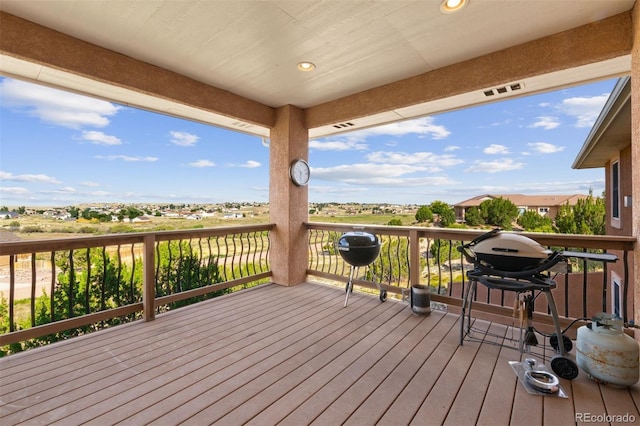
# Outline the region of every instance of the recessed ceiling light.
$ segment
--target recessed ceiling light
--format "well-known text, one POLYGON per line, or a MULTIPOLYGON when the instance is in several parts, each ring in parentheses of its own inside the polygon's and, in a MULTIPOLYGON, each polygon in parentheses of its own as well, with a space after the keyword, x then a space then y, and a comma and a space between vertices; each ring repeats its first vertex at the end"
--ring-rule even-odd
POLYGON ((469 2, 469 0, 443 0, 440 6, 441 12, 446 13, 453 13, 458 11, 465 7, 469 2))
POLYGON ((304 62, 300 62, 297 64, 297 68, 301 71, 311 71, 315 69, 315 64, 314 64, 310 62, 302 61, 304 62))

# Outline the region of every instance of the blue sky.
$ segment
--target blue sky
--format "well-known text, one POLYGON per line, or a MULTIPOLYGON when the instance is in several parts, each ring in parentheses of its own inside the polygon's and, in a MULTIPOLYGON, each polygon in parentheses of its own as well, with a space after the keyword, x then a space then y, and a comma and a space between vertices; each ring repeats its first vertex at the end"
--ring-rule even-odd
MULTIPOLYGON (((63 206, 86 203, 204 203, 268 201, 269 150, 260 138, 65 92, 0 76, 0 206, 63 206)), ((571 166, 616 81, 608 80, 588 85, 461 110, 310 141, 309 161, 312 171, 309 187, 309 202, 427 204, 437 199, 452 204, 485 193, 562 194, 587 193, 591 188, 596 196, 604 190, 604 169, 572 170, 571 166)))

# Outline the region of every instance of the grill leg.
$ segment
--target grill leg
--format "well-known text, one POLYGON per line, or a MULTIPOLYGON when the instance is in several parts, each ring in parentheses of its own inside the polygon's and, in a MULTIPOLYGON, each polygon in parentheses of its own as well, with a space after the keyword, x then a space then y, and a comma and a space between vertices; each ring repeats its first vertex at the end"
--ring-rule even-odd
POLYGON ((558 314, 557 309, 553 295, 550 290, 545 290, 544 292, 547 299, 548 305, 553 319, 555 330, 556 335, 558 340, 558 349, 560 356, 564 356, 564 345, 562 333, 558 314))
POLYGON ((353 289, 353 282, 354 272, 359 268, 351 266, 350 271, 349 281, 348 281, 346 289, 346 295, 345 300, 344 307, 347 307, 349 296, 353 289))
POLYGON ((466 337, 470 330, 471 318, 471 310, 473 298, 475 296, 477 281, 473 280, 470 280, 464 296, 460 318, 460 345, 463 345, 464 338, 466 337), (468 306, 468 312, 466 311, 468 306))

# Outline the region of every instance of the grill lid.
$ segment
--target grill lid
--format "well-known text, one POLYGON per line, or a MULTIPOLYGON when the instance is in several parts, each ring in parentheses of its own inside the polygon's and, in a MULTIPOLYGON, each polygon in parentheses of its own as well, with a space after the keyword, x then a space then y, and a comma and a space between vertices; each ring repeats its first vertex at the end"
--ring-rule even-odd
POLYGON ((357 267, 370 265, 376 259, 380 251, 380 244, 378 238, 374 234, 358 231, 344 233, 338 241, 337 248, 342 258, 349 264, 357 267))
POLYGON ((534 240, 519 234, 505 233, 498 233, 491 238, 486 239, 480 242, 473 247, 473 251, 477 254, 487 254, 534 258, 545 259, 553 252, 534 240))
POLYGON ((342 235, 338 242, 339 250, 347 251, 351 248, 360 247, 371 247, 379 245, 378 238, 374 234, 358 231, 354 231, 352 232, 348 232, 342 235))
POLYGON ((532 239, 525 236, 513 233, 504 233, 495 230, 477 238, 473 244, 469 246, 475 257, 474 261, 478 262, 482 265, 491 267, 497 270, 513 272, 518 271, 523 271, 534 268, 542 264, 545 260, 549 259, 553 252, 532 239))

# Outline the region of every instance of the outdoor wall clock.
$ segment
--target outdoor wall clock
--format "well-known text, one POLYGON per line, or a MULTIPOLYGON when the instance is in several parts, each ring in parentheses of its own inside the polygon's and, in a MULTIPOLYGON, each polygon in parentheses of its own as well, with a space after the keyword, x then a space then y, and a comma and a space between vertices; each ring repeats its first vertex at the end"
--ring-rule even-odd
POLYGON ((291 179, 294 184, 298 186, 305 186, 308 184, 310 177, 310 168, 308 164, 305 160, 301 159, 296 159, 291 163, 289 171, 291 179))

